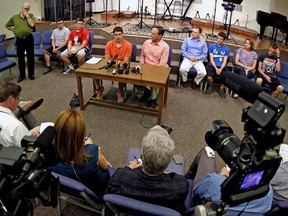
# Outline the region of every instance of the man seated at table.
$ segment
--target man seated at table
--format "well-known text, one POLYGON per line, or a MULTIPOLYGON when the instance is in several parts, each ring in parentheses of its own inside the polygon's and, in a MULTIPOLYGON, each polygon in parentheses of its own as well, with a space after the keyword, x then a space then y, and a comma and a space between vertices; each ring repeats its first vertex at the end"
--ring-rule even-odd
MULTIPOLYGON (((112 59, 117 53, 118 57, 114 60, 121 61, 128 61, 128 60, 132 54, 132 45, 128 41, 124 39, 123 31, 122 27, 117 26, 113 29, 113 33, 114 39, 110 40, 106 45, 105 52, 105 59, 108 61, 112 59)), ((93 81, 95 82, 96 90, 96 98, 98 99, 102 99, 103 97, 103 90, 104 90, 103 86, 101 87, 98 78, 93 81)), ((119 83, 118 85, 117 100, 118 103, 124 103, 123 90, 125 83, 119 83)))
POLYGON ((186 209, 185 208, 184 201, 187 195, 189 186, 187 180, 181 175, 174 173, 165 173, 164 171, 168 166, 173 156, 174 142, 170 137, 167 131, 159 126, 155 126, 148 131, 142 142, 141 155, 142 162, 138 160, 134 160, 127 166, 123 168, 118 168, 112 176, 108 185, 108 193, 118 194, 139 200, 171 208, 183 213, 186 209))
MULTIPOLYGON (((146 64, 150 64, 159 66, 163 66, 168 67, 168 63, 167 65, 169 54, 169 46, 165 41, 164 43, 163 36, 165 31, 163 27, 159 26, 153 26, 152 30, 151 31, 151 39, 146 40, 143 45, 142 50, 140 57, 140 63, 146 64)), ((146 88, 142 97, 140 100, 144 101, 149 97, 150 97, 150 101, 148 102, 148 106, 154 108, 156 107, 156 99, 159 92, 159 88, 150 88, 151 92, 146 88)), ((139 89, 138 85, 136 89, 139 89)))

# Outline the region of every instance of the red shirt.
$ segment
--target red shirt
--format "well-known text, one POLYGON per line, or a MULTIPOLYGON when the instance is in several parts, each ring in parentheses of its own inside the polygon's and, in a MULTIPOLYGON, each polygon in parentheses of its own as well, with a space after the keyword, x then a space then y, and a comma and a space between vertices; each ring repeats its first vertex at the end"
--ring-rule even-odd
POLYGON ((88 31, 84 28, 82 28, 78 33, 76 30, 72 30, 70 33, 69 37, 69 41, 72 41, 72 46, 79 46, 84 42, 82 41, 87 40, 86 48, 87 46, 89 49, 89 35, 88 31))

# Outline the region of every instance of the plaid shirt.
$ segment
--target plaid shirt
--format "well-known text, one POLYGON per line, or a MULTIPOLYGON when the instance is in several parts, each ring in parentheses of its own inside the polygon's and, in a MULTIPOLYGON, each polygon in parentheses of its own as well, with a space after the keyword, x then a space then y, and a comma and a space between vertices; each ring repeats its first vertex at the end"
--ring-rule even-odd
POLYGON ((149 176, 143 173, 142 168, 132 169, 128 167, 123 168, 118 168, 110 179, 108 187, 108 192, 110 193, 122 195, 139 200, 171 208, 176 210, 180 212, 180 213, 184 213, 185 209, 184 201, 187 195, 189 186, 187 180, 183 176, 173 173, 166 174, 162 174, 157 176, 149 176))

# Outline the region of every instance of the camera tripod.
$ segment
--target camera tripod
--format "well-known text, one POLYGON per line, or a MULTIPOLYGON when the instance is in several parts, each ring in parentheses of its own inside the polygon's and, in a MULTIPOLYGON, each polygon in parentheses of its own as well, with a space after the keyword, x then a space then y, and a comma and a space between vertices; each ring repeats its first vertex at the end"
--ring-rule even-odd
POLYGON ((144 5, 143 0, 142 0, 141 5, 141 12, 140 21, 135 27, 135 28, 139 28, 139 26, 141 30, 143 27, 144 24, 144 27, 146 27, 150 29, 150 28, 147 24, 143 22, 143 7, 144 5))
POLYGON ((120 18, 126 18, 126 17, 123 13, 122 14, 120 9, 121 3, 120 2, 122 1, 119 0, 118 5, 118 11, 117 15, 116 15, 113 17, 120 18))
POLYGON ((89 18, 85 24, 86 25, 92 26, 93 25, 97 25, 101 26, 101 24, 97 22, 97 21, 92 18, 92 2, 95 2, 93 1, 89 1, 89 18))

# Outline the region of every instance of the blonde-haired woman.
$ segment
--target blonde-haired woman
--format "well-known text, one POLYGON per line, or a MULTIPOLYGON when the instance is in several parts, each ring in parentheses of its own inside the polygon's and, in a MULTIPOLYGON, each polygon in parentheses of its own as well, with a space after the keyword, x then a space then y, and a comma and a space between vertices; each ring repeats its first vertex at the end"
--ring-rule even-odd
POLYGON ((65 176, 72 178, 81 182, 92 190, 98 195, 102 194, 106 188, 110 177, 108 170, 110 163, 105 158, 101 152, 100 148, 96 144, 92 144, 92 138, 86 138, 86 128, 84 118, 77 110, 67 109, 60 113, 55 123, 56 134, 55 138, 56 146, 59 155, 60 161, 57 165, 51 168, 53 171, 65 176))

